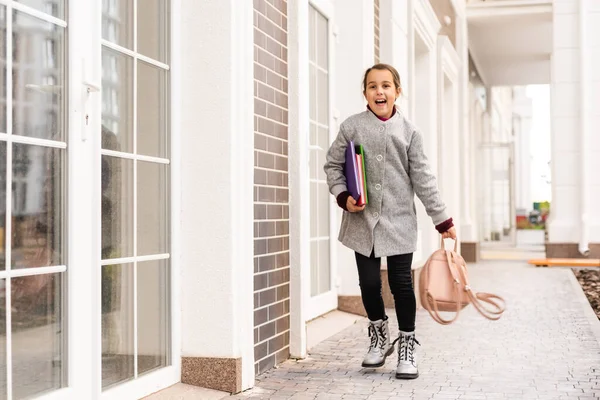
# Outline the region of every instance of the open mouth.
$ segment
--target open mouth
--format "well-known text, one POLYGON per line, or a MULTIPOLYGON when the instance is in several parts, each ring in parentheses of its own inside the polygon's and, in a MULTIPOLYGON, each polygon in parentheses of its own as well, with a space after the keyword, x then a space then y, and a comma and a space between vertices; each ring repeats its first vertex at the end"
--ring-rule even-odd
POLYGON ((375 100, 375 104, 378 105, 383 105, 387 103, 388 102, 384 99, 377 99, 379 100, 375 100))

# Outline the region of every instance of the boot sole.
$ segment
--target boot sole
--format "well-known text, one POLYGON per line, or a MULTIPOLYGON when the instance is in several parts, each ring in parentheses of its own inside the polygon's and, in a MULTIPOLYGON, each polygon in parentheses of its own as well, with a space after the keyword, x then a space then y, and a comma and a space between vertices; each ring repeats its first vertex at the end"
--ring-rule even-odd
POLYGON ((388 352, 384 355, 384 358, 382 362, 377 364, 367 364, 363 363, 361 364, 363 368, 378 368, 384 366, 386 359, 386 358, 394 353, 394 346, 392 346, 388 352))
POLYGON ((408 374, 396 373, 395 375, 396 379, 404 379, 408 380, 410 379, 414 379, 418 378, 419 374, 408 374))

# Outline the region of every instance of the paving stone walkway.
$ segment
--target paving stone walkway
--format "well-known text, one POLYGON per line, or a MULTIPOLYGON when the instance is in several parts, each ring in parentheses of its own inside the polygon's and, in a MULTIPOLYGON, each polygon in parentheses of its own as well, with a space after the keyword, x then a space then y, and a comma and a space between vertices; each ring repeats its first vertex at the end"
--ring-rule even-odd
MULTIPOLYGON (((472 400, 501 399, 521 400, 532 399, 600 399, 600 323, 593 313, 571 271, 559 268, 536 268, 519 261, 487 261, 469 266, 471 285, 479 291, 489 291, 503 296, 507 301, 507 310, 500 321, 489 321, 480 316, 471 306, 464 310, 457 322, 449 326, 437 325, 423 309, 417 311, 417 337, 422 345, 419 349, 420 378, 410 381, 395 380, 396 355, 389 357, 385 366, 377 370, 361 369, 360 363, 368 345, 367 320, 362 320, 313 348, 307 359, 298 361, 290 360, 258 377, 255 387, 233 398, 282 399, 449 399, 472 400)), ((392 309, 387 311, 392 323, 392 335, 398 334, 392 309)))

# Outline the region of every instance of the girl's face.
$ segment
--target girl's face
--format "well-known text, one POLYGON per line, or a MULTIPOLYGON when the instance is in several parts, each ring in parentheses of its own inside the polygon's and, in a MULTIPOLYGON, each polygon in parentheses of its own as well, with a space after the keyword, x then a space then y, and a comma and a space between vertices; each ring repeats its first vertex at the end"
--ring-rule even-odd
POLYGON ((395 88, 393 77, 391 72, 387 70, 372 69, 367 75, 366 84, 364 95, 371 110, 378 116, 384 118, 390 118, 393 112, 395 102, 400 93, 400 88, 395 88))

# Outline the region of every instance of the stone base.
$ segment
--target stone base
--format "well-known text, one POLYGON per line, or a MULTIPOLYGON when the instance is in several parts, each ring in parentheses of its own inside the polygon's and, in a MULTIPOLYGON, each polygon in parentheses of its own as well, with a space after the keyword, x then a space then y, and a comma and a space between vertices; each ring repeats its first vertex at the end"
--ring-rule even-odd
MULTIPOLYGON (((367 317, 367 315, 362 302, 361 296, 338 296, 338 310, 367 317)), ((394 299, 389 286, 388 275, 388 271, 383 265, 381 270, 382 290, 382 296, 385 308, 390 309, 394 309, 395 307, 394 299)), ((416 288, 419 269, 412 271, 413 279, 413 287, 416 288)), ((419 306, 418 293, 414 292, 417 298, 417 306, 419 306)))
POLYGON ((367 318, 367 315, 363 305, 362 300, 360 295, 356 296, 338 296, 338 310, 362 316, 367 318))
POLYGON ((479 262, 480 258, 480 242, 460 242, 460 251, 461 255, 467 263, 474 263, 479 262))
POLYGON ((241 375, 242 369, 241 362, 241 358, 215 358, 193 357, 182 357, 182 362, 181 383, 198 386, 231 393, 239 393, 242 389, 241 375))
MULTIPOLYGON (((545 243, 546 251, 546 258, 586 258, 578 252, 578 243, 545 243)), ((600 243, 590 243, 589 246, 590 250, 590 254, 587 258, 600 258, 600 243)))

